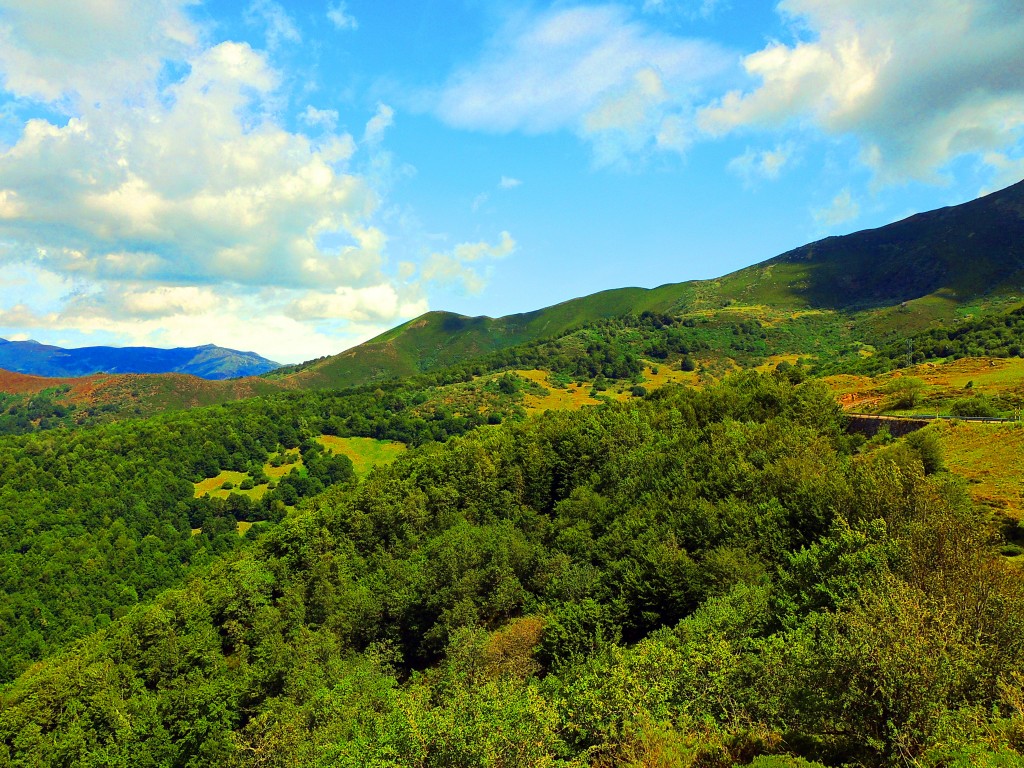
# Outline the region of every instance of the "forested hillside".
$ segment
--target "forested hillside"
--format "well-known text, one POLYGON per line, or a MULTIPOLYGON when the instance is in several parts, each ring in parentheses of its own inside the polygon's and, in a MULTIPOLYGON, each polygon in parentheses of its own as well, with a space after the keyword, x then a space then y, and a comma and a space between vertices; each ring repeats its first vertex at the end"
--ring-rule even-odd
POLYGON ((1024 622, 1015 608, 1024 596, 1020 573, 991 550, 992 530, 973 510, 957 480, 943 471, 934 440, 926 431, 889 445, 850 437, 831 395, 817 382, 793 386, 785 376, 741 374, 707 390, 665 388, 633 402, 480 428, 444 444, 428 443, 354 486, 340 483, 305 501, 243 550, 228 552, 188 580, 29 670, 0 694, 0 755, 10 765, 711 766, 902 765, 1012 765, 1024 740, 1024 622))
POLYGON ((143 600, 148 600, 218 554, 244 544, 236 532, 236 522, 277 521, 296 500, 351 479, 351 467, 337 466, 339 459, 325 456, 313 438, 321 434, 383 438, 416 444, 460 434, 476 426, 522 412, 509 395, 476 402, 473 413, 455 413, 438 403, 429 403, 426 382, 409 382, 380 389, 286 395, 77 430, 56 429, 21 437, 0 439, 0 684, 71 639, 103 627, 143 600), (229 469, 248 473, 252 482, 268 482, 261 469, 272 455, 291 449, 305 461, 295 474, 285 476, 256 502, 238 493, 223 500, 193 498, 193 482, 229 469))

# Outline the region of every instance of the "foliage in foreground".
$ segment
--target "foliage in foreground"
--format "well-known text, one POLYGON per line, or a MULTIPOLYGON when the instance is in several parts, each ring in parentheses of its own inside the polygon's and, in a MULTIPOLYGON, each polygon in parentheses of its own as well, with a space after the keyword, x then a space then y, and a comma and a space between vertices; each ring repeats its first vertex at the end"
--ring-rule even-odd
POLYGON ((693 766, 924 765, 1016 765, 1024 739, 1024 627, 1016 609, 1024 595, 1018 573, 988 551, 987 534, 957 485, 941 472, 926 474, 918 451, 902 442, 857 455, 826 392, 814 384, 794 387, 779 378, 744 375, 705 392, 663 390, 639 404, 545 415, 528 423, 502 425, 412 452, 351 490, 332 488, 289 516, 248 550, 229 554, 207 574, 138 608, 64 654, 34 667, 0 695, 0 759, 12 765, 693 766))
POLYGON ((310 438, 325 434, 393 439, 416 444, 447 437, 516 413, 517 407, 509 396, 463 415, 437 404, 424 413, 417 409, 429 398, 426 389, 396 384, 388 387, 334 392, 314 392, 253 399, 241 403, 73 430, 50 430, 31 435, 0 438, 0 684, 11 680, 30 664, 53 653, 69 641, 98 629, 209 563, 213 557, 245 544, 236 533, 236 521, 278 520, 299 499, 351 478, 349 462, 322 456, 310 438), (286 477, 256 505, 238 493, 226 501, 193 498, 193 482, 228 469, 256 474, 272 452, 300 448, 304 458, 302 473, 286 477))

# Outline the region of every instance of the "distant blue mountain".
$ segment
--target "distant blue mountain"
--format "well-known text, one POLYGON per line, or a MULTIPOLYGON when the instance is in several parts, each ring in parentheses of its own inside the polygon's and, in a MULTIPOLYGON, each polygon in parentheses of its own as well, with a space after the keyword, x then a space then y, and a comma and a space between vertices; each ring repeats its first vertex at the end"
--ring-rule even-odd
POLYGON ((0 368, 20 373, 49 377, 75 377, 98 373, 124 374, 129 373, 181 373, 214 380, 259 375, 281 366, 277 363, 251 352, 244 352, 208 345, 198 347, 165 349, 148 347, 110 347, 100 346, 66 349, 33 341, 11 341, 0 339, 0 368))

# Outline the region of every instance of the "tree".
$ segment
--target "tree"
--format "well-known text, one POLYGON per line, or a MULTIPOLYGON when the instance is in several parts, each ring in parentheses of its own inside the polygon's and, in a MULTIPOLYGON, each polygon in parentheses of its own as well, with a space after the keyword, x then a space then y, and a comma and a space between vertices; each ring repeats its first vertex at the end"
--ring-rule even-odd
POLYGON ((911 408, 918 404, 925 383, 920 378, 905 376, 901 376, 891 380, 884 389, 892 397, 891 404, 892 408, 906 409, 911 408))

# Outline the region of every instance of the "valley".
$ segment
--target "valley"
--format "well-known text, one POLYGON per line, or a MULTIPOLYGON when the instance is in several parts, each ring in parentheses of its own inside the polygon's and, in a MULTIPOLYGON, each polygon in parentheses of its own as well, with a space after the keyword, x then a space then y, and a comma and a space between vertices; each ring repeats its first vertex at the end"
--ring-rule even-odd
POLYGON ((1024 645, 1018 604, 1022 598, 1024 425, 967 421, 970 417, 1015 418, 1024 406, 1024 345, 1018 241, 994 233, 1022 231, 1024 186, 977 201, 799 249, 716 280, 608 291, 521 315, 492 319, 431 312, 338 355, 249 377, 215 381, 179 374, 109 374, 56 378, 3 373, 0 448, 0 756, 13 764, 126 765, 747 765, 765 768, 892 765, 897 752, 918 766, 999 765, 1019 759, 1024 645), (949 416, 907 433, 883 429, 867 436, 848 430, 850 414, 908 416, 949 416))

